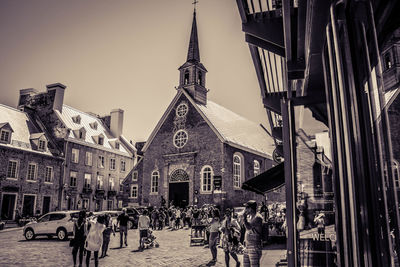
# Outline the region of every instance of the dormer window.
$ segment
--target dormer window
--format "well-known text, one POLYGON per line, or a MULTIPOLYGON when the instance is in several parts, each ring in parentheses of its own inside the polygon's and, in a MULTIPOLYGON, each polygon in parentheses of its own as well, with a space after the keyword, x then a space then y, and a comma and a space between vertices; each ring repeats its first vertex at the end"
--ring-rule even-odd
POLYGON ((0 140, 1 142, 10 143, 11 132, 7 130, 3 130, 5 129, 1 130, 0 140))
POLYGON ((96 144, 100 145, 104 145, 104 136, 103 134, 99 134, 101 135, 92 136, 93 139, 96 144))
POLYGON ((75 115, 77 116, 72 117, 73 122, 77 124, 80 124, 81 123, 81 119, 80 115, 75 115))
POLYGON ((11 137, 13 130, 8 122, 4 123, 0 123, 0 142, 3 143, 11 143, 11 137))
POLYGON ((32 146, 33 149, 41 151, 46 151, 47 145, 47 140, 44 134, 45 133, 34 133, 32 134, 31 134, 30 138, 32 146))
POLYGON ((44 151, 46 148, 46 141, 42 140, 39 140, 39 142, 38 149, 44 151))
POLYGON ((92 122, 91 124, 90 122, 90 127, 95 130, 97 130, 98 124, 97 122, 92 122))
POLYGON ((77 129, 73 131, 76 138, 83 140, 85 139, 86 135, 86 131, 84 127, 83 127, 79 129, 77 129))
POLYGON ((118 149, 120 148, 120 145, 117 141, 115 144, 115 148, 118 149))

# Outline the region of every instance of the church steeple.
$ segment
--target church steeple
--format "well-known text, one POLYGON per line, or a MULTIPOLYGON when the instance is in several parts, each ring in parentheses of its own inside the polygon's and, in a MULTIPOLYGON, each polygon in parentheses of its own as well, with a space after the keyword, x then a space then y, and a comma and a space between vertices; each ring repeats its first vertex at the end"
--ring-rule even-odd
POLYGON ((193 17, 192 27, 190 39, 189 44, 187 59, 188 63, 190 61, 195 61, 200 62, 200 57, 198 41, 197 29, 196 16, 196 10, 194 10, 193 17))
POLYGON ((205 75, 207 71, 206 69, 200 61, 200 54, 199 49, 197 29, 196 14, 196 10, 194 10, 193 17, 192 26, 187 57, 187 61, 179 68, 180 74, 180 79, 179 88, 185 89, 193 98, 197 102, 205 105, 207 102, 207 93, 208 91, 205 87, 205 75))

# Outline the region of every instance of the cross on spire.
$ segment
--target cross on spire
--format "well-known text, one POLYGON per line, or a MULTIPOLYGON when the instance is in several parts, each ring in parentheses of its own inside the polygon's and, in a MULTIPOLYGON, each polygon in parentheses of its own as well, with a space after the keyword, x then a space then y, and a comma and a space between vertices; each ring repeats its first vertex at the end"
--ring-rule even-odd
POLYGON ((196 4, 199 2, 196 0, 194 0, 192 4, 194 5, 194 12, 196 12, 196 4))

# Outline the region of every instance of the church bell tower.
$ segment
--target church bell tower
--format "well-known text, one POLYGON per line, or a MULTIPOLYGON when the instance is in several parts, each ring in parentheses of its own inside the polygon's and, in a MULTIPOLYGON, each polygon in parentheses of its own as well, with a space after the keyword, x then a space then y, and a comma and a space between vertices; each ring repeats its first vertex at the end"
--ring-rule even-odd
POLYGON ((190 38, 188 51, 187 60, 178 70, 180 71, 180 77, 179 88, 182 88, 188 92, 195 101, 206 106, 207 102, 207 94, 208 90, 205 86, 205 81, 207 70, 200 61, 200 57, 198 39, 197 30, 196 15, 196 11, 194 9, 192 26, 190 38))

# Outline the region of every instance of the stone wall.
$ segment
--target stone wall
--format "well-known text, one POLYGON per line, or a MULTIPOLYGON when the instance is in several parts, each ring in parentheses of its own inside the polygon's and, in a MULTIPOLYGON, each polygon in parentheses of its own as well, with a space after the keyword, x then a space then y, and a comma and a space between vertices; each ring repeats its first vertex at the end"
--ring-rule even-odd
POLYGON ((50 211, 53 211, 59 208, 59 196, 62 165, 62 159, 38 153, 31 152, 10 148, 0 147, 0 173, 0 185, 1 202, 5 194, 16 194, 17 198, 16 209, 22 214, 23 200, 24 194, 35 195, 35 200, 34 211, 35 215, 42 213, 43 205, 43 196, 50 196, 50 211), (9 160, 16 160, 19 162, 17 170, 17 179, 10 179, 6 178, 8 165, 9 160), (37 177, 35 181, 27 181, 28 165, 30 162, 37 163, 37 177), (44 181, 46 166, 53 167, 53 180, 49 183, 44 181))

